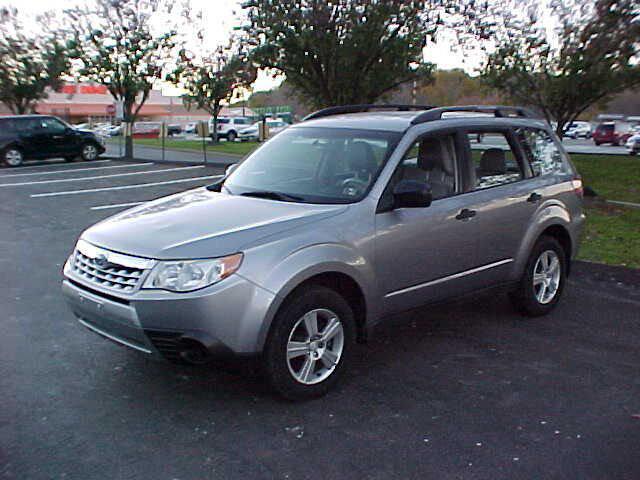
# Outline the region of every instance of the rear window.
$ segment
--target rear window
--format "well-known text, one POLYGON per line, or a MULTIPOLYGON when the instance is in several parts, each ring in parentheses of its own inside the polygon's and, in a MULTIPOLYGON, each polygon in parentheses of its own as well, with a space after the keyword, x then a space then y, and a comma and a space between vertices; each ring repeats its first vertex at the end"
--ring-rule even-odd
POLYGON ((230 121, 230 119, 226 118, 218 118, 217 121, 218 124, 228 124, 230 121))
POLYGON ((564 157, 551 136, 546 130, 524 128, 516 130, 516 134, 520 141, 530 162, 534 177, 555 174, 563 174, 569 172, 568 164, 564 161, 564 157))
POLYGON ((601 125, 596 128, 601 132, 613 132, 615 127, 613 126, 615 125, 601 125))

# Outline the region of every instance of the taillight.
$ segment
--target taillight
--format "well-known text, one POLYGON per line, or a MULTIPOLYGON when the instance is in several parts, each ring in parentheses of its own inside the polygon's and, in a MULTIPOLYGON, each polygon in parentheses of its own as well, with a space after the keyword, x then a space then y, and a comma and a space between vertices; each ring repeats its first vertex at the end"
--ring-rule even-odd
POLYGON ((581 198, 583 198, 584 193, 584 189, 582 180, 581 178, 577 178, 573 180, 572 179, 572 184, 573 190, 576 195, 581 198))

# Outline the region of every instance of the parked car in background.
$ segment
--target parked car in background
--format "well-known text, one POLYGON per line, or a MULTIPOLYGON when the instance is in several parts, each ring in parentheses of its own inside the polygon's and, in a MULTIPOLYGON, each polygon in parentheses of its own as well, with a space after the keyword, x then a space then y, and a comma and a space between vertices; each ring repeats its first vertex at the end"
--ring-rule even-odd
POLYGON ((568 125, 565 131, 564 136, 570 138, 576 139, 577 138, 584 138, 589 139, 592 135, 592 127, 590 123, 585 121, 575 121, 568 125))
MULTIPOLYGON (((249 127, 239 131, 238 134, 238 139, 241 141, 257 141, 259 137, 259 126, 263 123, 260 121, 255 123, 249 127)), ((268 127, 269 137, 272 137, 287 128, 289 124, 279 119, 267 119, 266 124, 268 127)))
POLYGON ((133 124, 132 137, 137 138, 157 138, 160 136, 161 126, 161 122, 136 122, 133 124))
POLYGON ((115 136, 119 136, 121 133, 121 126, 115 125, 108 125, 100 127, 94 130, 93 131, 98 135, 109 137, 115 136))
POLYGON ((622 122, 605 122, 598 125, 593 133, 593 138, 595 145, 607 144, 608 143, 617 146, 625 143, 631 135, 631 130, 629 125, 622 122))
POLYGON ((197 122, 191 122, 187 124, 184 129, 184 133, 189 134, 195 134, 196 132, 197 126, 197 122))
POLYGON ((73 127, 56 117, 43 115, 23 115, 21 116, 8 116, 0 117, 0 159, 6 166, 15 167, 20 165, 26 160, 36 159, 61 158, 71 161, 78 157, 88 161, 94 160, 105 151, 103 138, 91 131, 79 130, 73 127))
MULTIPOLYGON (((217 130, 218 138, 224 138, 231 142, 235 141, 238 136, 238 132, 242 129, 246 128, 246 126, 250 124, 250 119, 246 117, 218 117, 217 122, 217 130)), ((213 123, 213 119, 209 119, 209 130, 211 138, 213 138, 214 127, 213 123)))
POLYGON ((253 355, 261 361, 269 383, 282 395, 294 400, 322 395, 330 389, 353 360, 355 341, 363 341, 381 321, 406 310, 495 288, 508 291, 514 306, 526 316, 549 314, 560 301, 584 222, 581 179, 549 125, 521 107, 396 107, 399 111, 379 111, 386 107, 356 105, 324 109, 273 137, 212 185, 154 200, 99 222, 82 233, 64 267, 63 294, 81 326, 148 356, 179 362, 201 363, 216 358, 253 355), (480 132, 501 139, 493 148, 472 150, 470 141, 480 132), (464 110, 483 115, 454 116, 464 110))
POLYGON ((172 124, 167 126, 167 135, 169 136, 173 136, 182 134, 182 128, 180 125, 176 124, 172 124))
POLYGON ((636 133, 631 136, 628 139, 625 145, 625 146, 628 150, 630 155, 635 155, 639 153, 640 153, 640 133, 636 133))

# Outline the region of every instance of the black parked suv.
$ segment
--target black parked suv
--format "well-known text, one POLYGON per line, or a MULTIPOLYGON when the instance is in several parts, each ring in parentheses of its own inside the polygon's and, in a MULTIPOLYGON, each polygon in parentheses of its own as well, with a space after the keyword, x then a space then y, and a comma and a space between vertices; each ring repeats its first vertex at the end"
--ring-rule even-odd
POLYGON ((25 160, 32 159, 64 158, 69 162, 80 156, 83 160, 94 160, 105 151, 101 138, 89 131, 77 130, 56 117, 42 115, 0 116, 0 161, 11 167, 20 166, 25 160))

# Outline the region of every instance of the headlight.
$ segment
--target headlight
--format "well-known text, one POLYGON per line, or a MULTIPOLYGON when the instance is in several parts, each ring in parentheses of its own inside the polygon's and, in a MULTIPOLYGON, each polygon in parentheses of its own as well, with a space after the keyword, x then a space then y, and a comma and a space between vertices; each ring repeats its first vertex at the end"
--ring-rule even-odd
POLYGON ((197 290, 214 284, 233 274, 239 268, 243 258, 243 254, 239 253, 229 256, 215 259, 201 260, 161 261, 152 269, 143 286, 144 289, 161 289, 179 292, 185 292, 197 290))

